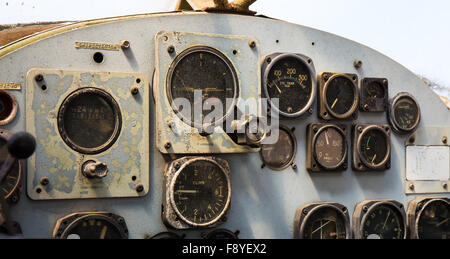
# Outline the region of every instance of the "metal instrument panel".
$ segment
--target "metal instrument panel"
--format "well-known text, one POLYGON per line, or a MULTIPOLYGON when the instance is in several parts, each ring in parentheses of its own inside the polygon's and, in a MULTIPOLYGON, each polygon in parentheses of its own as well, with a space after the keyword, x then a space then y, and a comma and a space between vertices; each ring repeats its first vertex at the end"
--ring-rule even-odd
MULTIPOLYGON (((169 31, 248 36, 259 40, 259 52, 261 56, 277 52, 302 53, 313 60, 317 73, 329 71, 357 74, 359 78, 370 77, 389 79, 389 97, 405 90, 415 96, 421 106, 422 117, 419 130, 425 126, 448 127, 450 113, 439 97, 426 87, 420 79, 398 63, 367 47, 332 34, 285 22, 266 18, 228 14, 209 14, 200 12, 188 13, 187 12, 132 16, 72 25, 56 34, 37 35, 38 41, 31 42, 33 38, 0 50, 0 68, 3 72, 0 76, 0 82, 16 82, 25 85, 26 74, 30 69, 38 67, 66 70, 76 69, 91 71, 120 71, 124 73, 142 73, 151 78, 155 65, 155 35, 161 31, 169 31), (104 63, 98 64, 92 61, 92 55, 99 50, 74 48, 75 41, 117 43, 127 39, 131 44, 128 51, 101 51, 105 56, 104 63), (355 70, 354 63, 356 59, 364 61, 361 68, 355 70)), ((228 221, 220 227, 240 231, 240 238, 292 238, 294 217, 297 209, 305 204, 322 201, 339 203, 347 206, 350 216, 359 202, 370 199, 390 199, 399 201, 406 207, 411 200, 422 195, 405 193, 405 136, 391 134, 391 169, 374 174, 354 172, 350 166, 346 171, 338 173, 308 173, 305 166, 306 158, 306 130, 309 123, 320 122, 315 108, 313 114, 307 118, 291 119, 282 119, 280 123, 290 128, 294 127, 298 150, 294 162, 297 166, 297 171, 290 168, 276 172, 267 168, 261 169, 261 159, 259 153, 215 155, 228 161, 230 166, 232 195, 228 221)), ((34 201, 23 195, 19 203, 11 209, 11 218, 20 222, 25 236, 36 238, 50 238, 57 219, 74 212, 98 210, 105 210, 122 216, 126 220, 130 238, 141 238, 167 230, 161 220, 162 187, 164 168, 169 158, 162 155, 155 145, 155 105, 150 101, 149 168, 149 194, 139 198, 97 199, 65 201, 34 201)), ((19 106, 19 113, 16 119, 4 128, 16 131, 26 129, 28 115, 25 100, 25 90, 11 92, 19 106)), ((368 113, 360 112, 357 120, 344 122, 348 129, 353 124, 388 124, 386 113, 368 113)), ((185 232, 192 238, 200 238, 201 230, 185 232)), ((449 197, 448 193, 439 196, 449 197)), ((28 177, 32 175, 29 168, 28 177)))

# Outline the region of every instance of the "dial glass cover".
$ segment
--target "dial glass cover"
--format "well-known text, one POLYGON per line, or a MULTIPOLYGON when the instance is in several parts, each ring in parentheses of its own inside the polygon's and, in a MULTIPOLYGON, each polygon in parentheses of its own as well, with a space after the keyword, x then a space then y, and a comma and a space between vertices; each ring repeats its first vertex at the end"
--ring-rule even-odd
POLYGON ((362 237, 365 239, 403 239, 405 232, 405 227, 402 215, 400 211, 393 206, 386 204, 381 204, 374 207, 373 206, 364 217, 362 224, 362 237))
POLYGON ((326 168, 334 168, 339 166, 343 161, 344 157, 346 154, 346 149, 347 147, 345 137, 340 129, 339 131, 335 126, 328 126, 320 129, 316 136, 314 146, 314 155, 318 163, 322 166, 326 168))
POLYGON ((348 78, 344 76, 338 76, 330 79, 327 85, 325 95, 326 102, 329 109, 336 114, 341 115, 346 114, 351 111, 355 104, 355 84, 348 78))
MULTIPOLYGON (((209 47, 193 47, 179 54, 175 59, 169 71, 168 78, 168 88, 169 100, 172 104, 179 98, 183 98, 188 101, 190 105, 190 109, 183 108, 175 111, 179 117, 192 126, 203 125, 203 121, 202 116, 194 116, 195 111, 194 107, 200 107, 202 112, 203 118, 212 111, 202 107, 214 107, 219 104, 223 109, 220 113, 224 116, 219 119, 224 119, 233 107, 227 107, 227 99, 236 99, 238 85, 236 72, 230 60, 223 54, 217 50, 209 47)), ((219 121, 210 121, 211 125, 219 121)))
POLYGON ((433 200, 426 205, 422 210, 419 216, 417 223, 417 227, 418 237, 421 239, 450 239, 450 204, 442 200, 433 200))
POLYGON ((279 135, 278 141, 273 144, 268 144, 262 145, 261 150, 261 156, 264 164, 271 168, 280 170, 286 168, 291 163, 295 156, 296 148, 296 141, 294 136, 292 132, 286 128, 283 127, 278 129, 279 135))
POLYGON ((386 134, 379 129, 370 129, 361 136, 360 145, 360 149, 361 159, 365 161, 366 163, 374 166, 378 165, 383 162, 388 154, 387 138, 386 134))
POLYGON ((368 85, 366 86, 365 91, 365 96, 370 99, 373 99, 384 98, 385 94, 384 87, 378 82, 377 81, 373 81, 368 85))
POLYGON ((204 160, 197 160, 182 168, 178 175, 174 180, 172 192, 173 203, 176 208, 178 214, 190 224, 207 225, 213 223, 221 217, 228 206, 230 196, 229 179, 224 171, 216 164, 212 162, 204 160))
POLYGON ((346 220, 344 216, 337 208, 329 207, 323 207, 316 210, 310 215, 305 223, 303 231, 303 239, 346 239, 347 233, 346 224, 346 220))
POLYGON ((65 99, 60 108, 58 118, 58 125, 60 133, 64 141, 73 149, 81 153, 90 154, 100 153, 110 147, 115 141, 120 133, 121 121, 121 116, 119 106, 112 96, 103 90, 96 88, 82 88, 72 93, 65 99))
POLYGON ((266 89, 270 99, 279 98, 278 108, 280 112, 287 114, 294 114, 303 110, 309 102, 312 95, 313 88, 312 86, 313 82, 310 70, 305 62, 294 56, 287 56, 276 61, 271 68, 267 76, 267 82, 266 89))
POLYGON ((395 102, 393 109, 394 121, 400 129, 407 131, 415 127, 418 122, 420 115, 418 106, 416 102, 412 99, 408 97, 403 97, 395 102))
MULTIPOLYGON (((19 160, 16 160, 12 170, 8 175, 7 174, 1 183, 0 181, 0 195, 1 195, 5 198, 7 198, 16 190, 19 183, 21 179, 21 175, 19 163, 19 160)), ((7 146, 7 140, 3 137, 0 136, 0 167, 1 167, 7 158, 9 154, 7 146)))
POLYGON ((111 222, 111 220, 105 217, 101 216, 91 215, 93 216, 85 216, 74 222, 64 234, 64 238, 69 239, 122 239, 123 235, 117 226, 111 222))

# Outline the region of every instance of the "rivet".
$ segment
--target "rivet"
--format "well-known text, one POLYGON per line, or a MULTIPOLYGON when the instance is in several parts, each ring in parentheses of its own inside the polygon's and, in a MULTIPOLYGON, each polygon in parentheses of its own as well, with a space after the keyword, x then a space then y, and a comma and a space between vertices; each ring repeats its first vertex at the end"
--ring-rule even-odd
POLYGON ((130 46, 130 42, 127 40, 125 40, 121 42, 120 45, 122 49, 128 49, 130 46))
POLYGON ((48 177, 42 177, 40 180, 41 185, 45 186, 49 184, 49 180, 48 177))

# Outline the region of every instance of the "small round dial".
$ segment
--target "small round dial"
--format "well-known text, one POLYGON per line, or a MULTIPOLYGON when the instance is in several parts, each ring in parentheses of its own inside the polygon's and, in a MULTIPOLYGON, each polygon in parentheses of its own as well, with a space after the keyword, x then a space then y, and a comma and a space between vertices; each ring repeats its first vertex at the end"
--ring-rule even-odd
POLYGON ((422 210, 421 210, 417 220, 417 231, 419 239, 450 239, 450 205, 447 201, 436 199, 438 200, 433 200, 427 203, 422 210))
POLYGON ((291 54, 284 54, 274 59, 267 69, 265 81, 266 81, 265 89, 267 94, 271 101, 272 106, 276 107, 282 115, 290 117, 301 115, 310 105, 314 96, 315 86, 314 76, 308 63, 304 61, 301 57, 291 54), (278 99, 278 105, 274 105, 273 99, 278 99))
MULTIPOLYGON (((260 154, 264 164, 270 168, 276 170, 282 170, 286 168, 291 164, 295 157, 296 151, 296 140, 294 135, 291 130, 286 127, 281 126, 278 130, 278 139, 276 143, 272 144, 266 144, 262 145, 260 154)), ((271 132, 274 134, 276 130, 271 132)))
POLYGON ((368 128, 362 133, 358 142, 359 146, 360 159, 367 165, 371 167, 380 167, 385 163, 388 156, 390 152, 389 137, 383 128, 375 127, 368 128))
POLYGON ((64 141, 74 150, 86 154, 96 154, 104 151, 114 144, 120 132, 122 119, 119 106, 112 96, 102 89, 88 87, 90 88, 82 88, 71 93, 63 102, 59 110, 58 119, 58 125, 59 131, 64 141))
POLYGON ((418 107, 416 103, 411 98, 403 97, 405 98, 401 98, 395 103, 394 108, 394 118, 396 123, 400 129, 406 130, 414 127, 419 117, 418 107))
POLYGON ((325 206, 317 209, 310 214, 306 220, 303 227, 303 232, 302 239, 347 239, 347 230, 346 223, 347 221, 343 213, 336 208, 329 206, 325 206))
POLYGON ((367 239, 403 239, 405 234, 405 226, 403 217, 401 212, 394 206, 382 203, 371 207, 369 211, 365 215, 361 224, 362 226, 362 238, 367 239))
POLYGON ((168 83, 167 88, 169 101, 173 104, 179 98, 183 98, 189 102, 190 107, 175 111, 179 117, 188 124, 201 128, 205 125, 220 123, 234 109, 234 105, 227 107, 227 99, 234 100, 237 98, 238 88, 237 74, 230 60, 223 54, 217 50, 206 46, 199 46, 190 48, 180 53, 174 60, 168 72, 168 83), (204 117, 212 111, 202 108, 208 106, 215 107, 217 104, 224 109, 219 113, 224 117, 218 118, 214 121, 204 123, 204 117), (196 107, 200 107, 203 116, 195 116, 196 107))
POLYGON ((338 167, 344 163, 346 159, 347 155, 347 145, 344 132, 336 126, 325 126, 319 130, 315 137, 313 144, 314 150, 314 156, 317 162, 323 167, 327 169, 334 169, 338 167))
POLYGON ((231 194, 230 182, 228 174, 215 162, 204 159, 198 159, 187 163, 181 167, 172 181, 171 188, 171 199, 172 205, 179 217, 189 224, 195 226, 207 226, 212 224, 219 220, 228 208, 231 194))
POLYGON ((330 78, 326 84, 324 89, 325 93, 325 97, 326 107, 329 112, 334 116, 340 118, 344 118, 351 115, 357 107, 357 102, 358 98, 355 83, 351 79, 346 76, 342 75, 338 75, 330 78))

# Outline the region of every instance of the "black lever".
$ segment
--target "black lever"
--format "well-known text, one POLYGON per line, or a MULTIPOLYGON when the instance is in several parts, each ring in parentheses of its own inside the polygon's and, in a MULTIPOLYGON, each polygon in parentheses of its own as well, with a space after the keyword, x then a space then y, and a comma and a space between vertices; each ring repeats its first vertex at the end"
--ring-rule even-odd
POLYGON ((7 143, 9 154, 7 158, 4 162, 0 169, 0 182, 2 182, 5 177, 9 174, 17 160, 29 158, 34 152, 36 147, 36 142, 34 137, 30 134, 26 132, 18 132, 10 137, 7 143))

